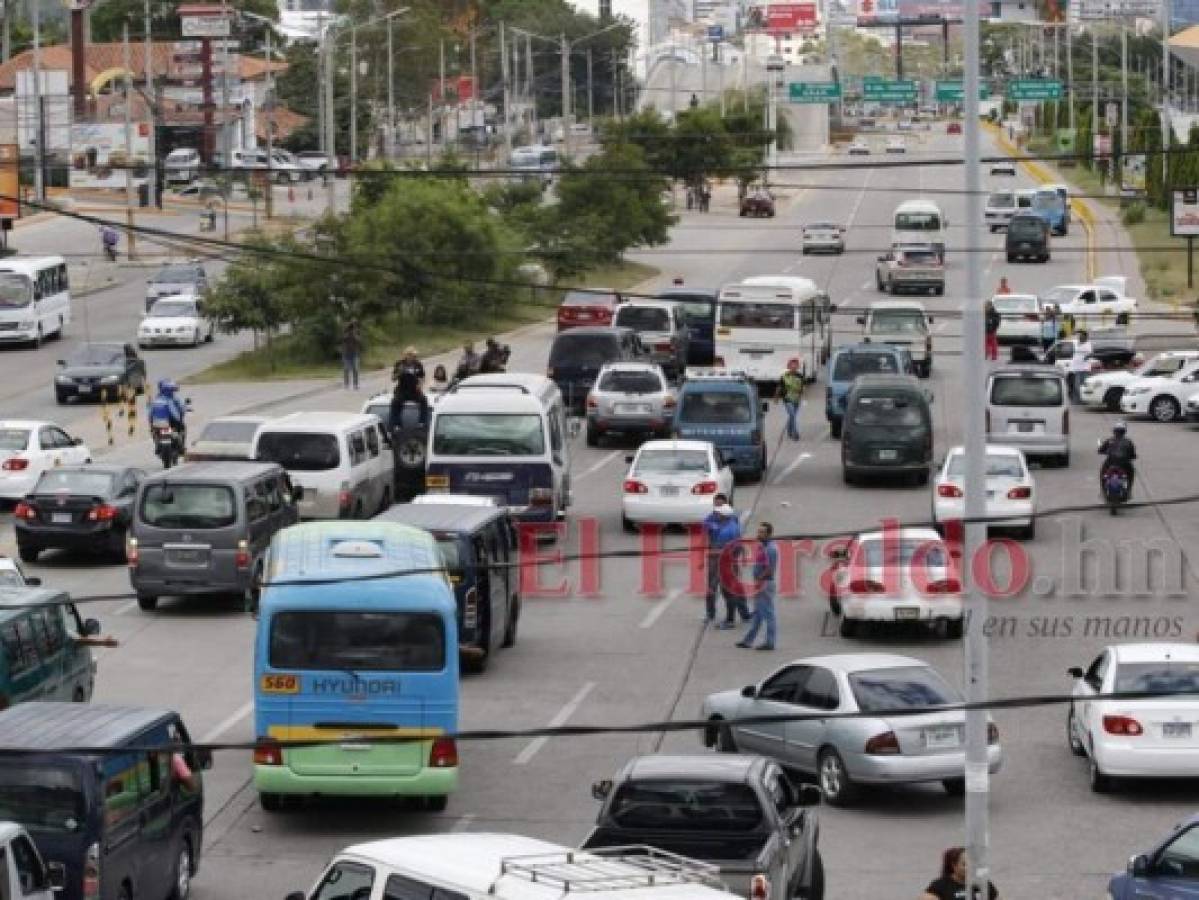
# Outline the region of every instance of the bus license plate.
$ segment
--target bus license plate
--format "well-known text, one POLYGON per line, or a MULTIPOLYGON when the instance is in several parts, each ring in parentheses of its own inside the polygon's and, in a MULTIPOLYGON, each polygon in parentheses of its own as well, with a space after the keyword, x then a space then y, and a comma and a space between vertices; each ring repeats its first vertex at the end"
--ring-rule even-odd
POLYGON ((290 674, 266 674, 261 677, 261 691, 265 694, 298 694, 300 689, 300 679, 298 675, 290 674))

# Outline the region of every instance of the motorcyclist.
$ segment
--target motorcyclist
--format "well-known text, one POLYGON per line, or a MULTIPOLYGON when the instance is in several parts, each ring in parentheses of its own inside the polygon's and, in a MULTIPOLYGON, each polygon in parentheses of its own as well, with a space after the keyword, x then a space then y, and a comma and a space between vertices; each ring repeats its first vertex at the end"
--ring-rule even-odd
POLYGON ((486 347, 481 359, 479 369, 479 373, 504 373, 510 352, 507 347, 500 346, 494 338, 487 338, 486 347))
POLYGON ((1127 427, 1125 422, 1119 421, 1114 425, 1112 435, 1100 443, 1099 453, 1105 457, 1104 461, 1101 466, 1101 478, 1103 472, 1110 468, 1115 468, 1121 471, 1127 476, 1130 495, 1135 474, 1134 462, 1137 457, 1135 445, 1127 436, 1127 427))
POLYGON ((149 417, 152 428, 158 422, 167 421, 175 433, 177 441, 180 447, 184 446, 186 433, 185 420, 185 406, 177 397, 178 387, 174 382, 168 379, 157 382, 158 393, 149 406, 149 417))
POLYGON ((116 248, 119 238, 119 236, 115 229, 105 223, 100 230, 103 249, 110 261, 115 261, 117 257, 116 248))

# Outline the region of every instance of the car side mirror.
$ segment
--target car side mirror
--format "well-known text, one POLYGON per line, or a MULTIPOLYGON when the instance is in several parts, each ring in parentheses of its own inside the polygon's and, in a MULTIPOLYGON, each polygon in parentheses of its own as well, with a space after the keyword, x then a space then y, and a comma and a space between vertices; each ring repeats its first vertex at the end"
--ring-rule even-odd
POLYGON ((768 401, 761 401, 761 412, 767 413, 769 409, 769 405, 768 401))
POLYGON ((1084 675, 1083 668, 1075 666, 1066 669, 1069 676, 1075 679, 1081 679, 1084 675))
POLYGON ((866 322, 865 316, 857 316, 856 319, 856 324, 865 326, 866 322))
POLYGON ((757 690, 754 685, 750 685, 743 688, 740 695, 744 698, 751 699, 757 696, 757 690))
POLYGON ((1144 877, 1150 875, 1152 869, 1149 857, 1143 854, 1139 854, 1131 858, 1128 865, 1129 874, 1135 877, 1144 877))
POLYGON ((823 800, 823 792, 818 786, 810 784, 799 785, 796 791, 797 796, 795 806, 800 807, 811 807, 820 805, 823 800))
POLYGON ((625 460, 626 464, 632 464, 634 460, 635 456, 631 454, 625 456, 625 460))
POLYGON ((76 437, 71 439, 71 446, 80 446, 84 443, 81 438, 76 437))
POLYGON ((101 634, 101 624, 96 618, 89 618, 83 621, 82 630, 83 636, 93 636, 101 634))
POLYGON ((211 750, 206 748, 196 748, 194 752, 195 759, 198 766, 201 770, 210 770, 213 765, 213 754, 211 750))
POLYGON ((27 577, 25 580, 27 586, 38 587, 42 585, 42 579, 39 577, 27 577))
POLYGON ((600 801, 605 801, 610 794, 614 783, 610 780, 605 779, 592 784, 591 791, 593 798, 600 801))

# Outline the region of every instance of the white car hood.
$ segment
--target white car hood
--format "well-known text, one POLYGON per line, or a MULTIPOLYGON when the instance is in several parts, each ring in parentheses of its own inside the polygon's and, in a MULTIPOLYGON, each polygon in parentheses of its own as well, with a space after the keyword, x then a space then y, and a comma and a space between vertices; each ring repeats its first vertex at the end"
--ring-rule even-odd
POLYGON ((195 317, 151 317, 143 320, 140 327, 142 329, 146 329, 152 326, 159 328, 195 327, 198 323, 199 319, 195 317))

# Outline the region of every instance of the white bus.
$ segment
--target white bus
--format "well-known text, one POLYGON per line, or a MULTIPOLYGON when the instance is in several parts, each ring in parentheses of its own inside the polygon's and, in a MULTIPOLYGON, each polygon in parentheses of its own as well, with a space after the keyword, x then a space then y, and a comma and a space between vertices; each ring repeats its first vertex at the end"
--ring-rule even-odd
POLYGON ((510 157, 509 166, 517 180, 530 180, 534 177, 538 178, 544 186, 550 183, 559 163, 558 153, 553 147, 542 145, 532 145, 514 149, 510 157))
POLYGON ((26 343, 38 348, 43 340, 51 336, 62 336, 64 329, 71 319, 71 308, 67 265, 61 256, 13 257, 0 259, 0 343, 26 343))
POLYGON ((914 245, 935 247, 943 261, 945 256, 946 234, 949 224, 939 207, 933 202, 923 199, 915 199, 901 202, 895 210, 892 234, 892 248, 914 245))
POLYGON ((744 373, 755 381, 761 383, 777 381, 793 359, 797 361, 804 380, 813 381, 817 376, 825 349, 825 296, 811 279, 788 276, 757 276, 757 283, 745 282, 724 287, 718 297, 715 326, 715 365, 744 373))

